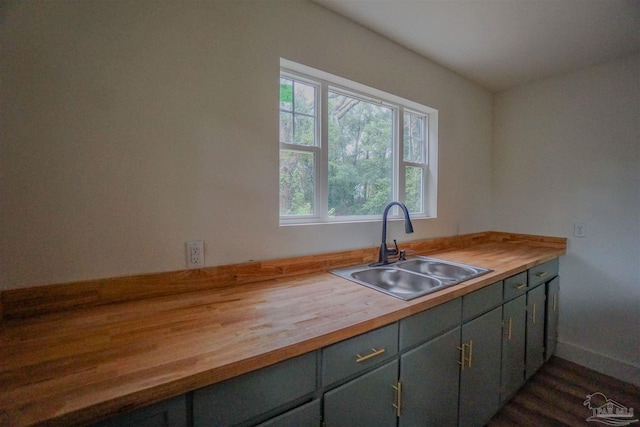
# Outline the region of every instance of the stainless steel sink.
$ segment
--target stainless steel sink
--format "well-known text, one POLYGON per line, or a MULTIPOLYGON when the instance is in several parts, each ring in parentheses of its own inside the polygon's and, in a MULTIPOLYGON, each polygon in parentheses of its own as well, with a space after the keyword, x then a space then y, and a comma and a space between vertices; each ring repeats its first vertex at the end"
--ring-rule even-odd
POLYGON ((449 280, 467 280, 472 277, 476 276, 479 270, 477 267, 448 263, 433 259, 412 259, 397 263, 397 267, 414 272, 449 280))
POLYGON ((331 271, 331 273, 395 297, 405 300, 409 300, 479 276, 491 271, 489 269, 427 257, 417 256, 406 260, 387 265, 379 266, 360 265, 331 271))
POLYGON ((355 272, 351 274, 352 278, 364 284, 381 290, 391 295, 404 299, 408 296, 413 298, 418 294, 422 295, 433 289, 442 287, 442 282, 434 278, 419 275, 395 268, 377 267, 355 272))

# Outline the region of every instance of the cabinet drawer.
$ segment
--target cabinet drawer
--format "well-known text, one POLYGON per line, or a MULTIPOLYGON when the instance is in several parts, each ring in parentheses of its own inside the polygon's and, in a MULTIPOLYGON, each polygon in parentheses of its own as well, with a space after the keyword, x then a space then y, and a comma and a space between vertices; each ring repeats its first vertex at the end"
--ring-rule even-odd
POLYGON ((530 288, 547 281, 550 280, 558 274, 559 268, 559 258, 554 259, 539 265, 532 268, 528 270, 528 283, 530 288))
POLYGON ((313 401, 285 413, 277 417, 258 425, 258 427, 320 427, 321 423, 321 417, 320 400, 313 400, 313 401))
POLYGON ((398 323, 389 325, 326 347, 322 351, 322 384, 325 386, 367 369, 397 354, 398 350, 398 323))
POLYGON ((93 427, 125 427, 136 426, 159 427, 185 427, 188 425, 187 418, 187 410, 186 395, 179 395, 177 397, 142 408, 109 420, 94 424, 93 427))
POLYGON ((464 296, 462 301, 463 321, 466 321, 502 304, 503 284, 503 280, 490 285, 464 296))
POLYGON ((461 297, 422 312, 411 316, 400 321, 400 347, 401 351, 405 350, 418 344, 426 342, 435 337, 460 324, 461 319, 462 301, 461 297))
POLYGON ((528 277, 527 271, 525 271, 510 277, 504 280, 504 290, 503 295, 505 301, 509 300, 523 294, 527 291, 528 277))
POLYGON ((317 356, 316 352, 311 352, 250 373, 245 374, 214 385, 197 390, 193 394, 193 416, 194 426, 207 426, 234 425, 251 419, 259 415, 302 397, 316 390, 316 364, 317 356))

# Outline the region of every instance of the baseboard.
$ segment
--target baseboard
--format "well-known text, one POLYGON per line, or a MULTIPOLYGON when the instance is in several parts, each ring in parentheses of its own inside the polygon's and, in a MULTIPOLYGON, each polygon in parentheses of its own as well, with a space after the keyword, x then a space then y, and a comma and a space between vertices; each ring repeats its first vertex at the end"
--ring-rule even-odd
POLYGON ((558 341, 555 353, 556 356, 586 367, 598 372, 605 374, 640 387, 640 367, 597 353, 574 344, 558 341))

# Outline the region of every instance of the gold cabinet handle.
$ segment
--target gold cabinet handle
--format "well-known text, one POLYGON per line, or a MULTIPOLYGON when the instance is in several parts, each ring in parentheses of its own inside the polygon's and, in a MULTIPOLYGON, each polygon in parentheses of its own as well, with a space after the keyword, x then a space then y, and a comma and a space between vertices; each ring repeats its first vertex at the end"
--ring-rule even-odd
POLYGON ((516 290, 520 290, 526 287, 528 285, 525 283, 521 283, 523 284, 515 284, 513 285, 516 290))
POLYGON ((511 340, 512 336, 512 317, 509 317, 508 321, 507 332, 507 339, 510 340, 511 340))
POLYGON ((545 271, 543 271, 538 273, 537 272, 536 276, 541 278, 547 275, 547 272, 545 271))
POLYGON ((532 306, 532 323, 535 324, 536 322, 536 306, 535 302, 532 306))
POLYGON ((356 354, 357 358, 356 357, 356 362, 359 363, 379 355, 383 354, 385 352, 385 348, 379 349, 372 348, 372 352, 371 353, 364 356, 359 355, 361 354, 356 354))
POLYGON ((468 344, 464 343, 458 348, 461 352, 461 357, 459 361, 458 362, 460 366, 461 364, 461 371, 464 371, 465 367, 465 363, 466 359, 465 354, 465 349, 467 345, 468 344))
POLYGON ((401 382, 397 382, 396 386, 392 386, 393 389, 396 390, 396 397, 395 401, 392 405, 396 410, 396 417, 400 417, 401 413, 402 395, 402 386, 401 382))
POLYGON ((461 358, 459 362, 458 362, 461 366, 461 371, 464 371, 465 367, 465 363, 467 368, 471 368, 472 358, 472 347, 473 343, 470 339, 469 343, 464 343, 457 349, 461 350, 461 358), (465 349, 468 349, 468 355, 465 356, 465 349))

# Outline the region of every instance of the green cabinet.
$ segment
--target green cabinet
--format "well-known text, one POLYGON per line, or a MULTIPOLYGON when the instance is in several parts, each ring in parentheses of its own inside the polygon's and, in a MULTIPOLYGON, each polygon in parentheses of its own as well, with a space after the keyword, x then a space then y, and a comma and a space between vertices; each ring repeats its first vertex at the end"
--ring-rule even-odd
POLYGON ((460 326, 457 327, 401 355, 401 365, 400 382, 402 386, 402 402, 399 423, 399 427, 424 426, 456 426, 458 418, 458 403, 460 366, 459 362, 460 326))
POLYGON ((557 342, 558 329, 559 297, 559 288, 560 282, 557 276, 546 284, 546 311, 545 334, 545 360, 548 360, 555 351, 557 342))
POLYGON ((316 375, 317 352, 311 352, 228 380, 193 392, 193 426, 223 426, 246 425, 253 420, 266 419, 272 411, 280 413, 311 400, 311 396, 317 388, 316 375))
POLYGON ((396 359, 324 394, 324 421, 327 427, 377 426, 384 427, 395 427, 397 422, 397 414, 400 409, 398 403, 401 397, 402 390, 398 387, 398 363, 396 359))
POLYGON ((527 310, 526 333, 526 364, 525 379, 529 379, 544 363, 544 353, 545 311, 545 285, 540 285, 527 292, 527 310))
POLYGON ((483 426, 500 407, 500 385, 502 326, 502 307, 500 306, 475 319, 463 324, 461 334, 461 355, 459 413, 459 426, 483 426))
MULTIPOLYGON (((503 323, 501 373, 501 380, 500 397, 501 403, 505 403, 521 387, 524 382, 525 366, 525 354, 526 342, 525 338, 526 324, 526 295, 520 295, 519 297, 507 302, 503 306, 503 323)), ((507 283, 505 279, 505 288, 507 283)))
POLYGON ((505 402, 541 367, 545 360, 548 360, 555 350, 557 339, 559 279, 557 276, 559 267, 558 258, 532 268, 527 271, 504 280, 503 329, 501 387, 501 403, 505 402))

